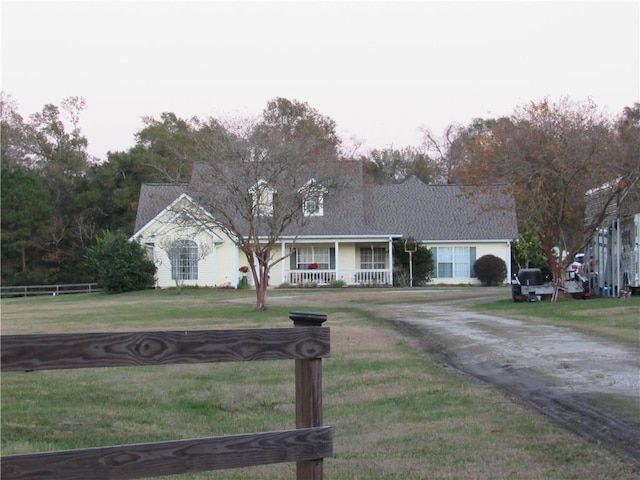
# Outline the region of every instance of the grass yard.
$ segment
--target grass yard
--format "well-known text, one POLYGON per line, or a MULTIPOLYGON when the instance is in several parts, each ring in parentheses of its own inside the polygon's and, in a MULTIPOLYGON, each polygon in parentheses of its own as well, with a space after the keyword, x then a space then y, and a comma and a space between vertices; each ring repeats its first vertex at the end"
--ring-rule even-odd
POLYGON ((539 302, 528 302, 516 303, 508 299, 475 305, 474 310, 489 312, 525 320, 569 327, 586 332, 624 342, 632 342, 637 345, 640 340, 640 295, 629 298, 596 297, 585 300, 577 300, 569 298, 554 303, 549 301, 539 302))
MULTIPOLYGON (((30 333, 268 327, 291 326, 288 311, 307 310, 327 312, 332 341, 332 357, 324 361, 324 424, 334 426, 334 458, 324 460, 326 479, 637 479, 640 470, 594 444, 588 443, 496 390, 444 369, 421 352, 417 340, 393 329, 391 325, 369 317, 356 291, 344 302, 322 301, 332 295, 329 291, 299 292, 282 290, 270 293, 270 311, 253 313, 253 291, 185 290, 180 296, 170 291, 153 291, 116 295, 91 294, 2 300, 2 334, 30 333)), ((150 367, 138 367, 2 374, 2 454, 6 454, 294 428, 293 361, 275 361, 150 367)), ((295 478, 295 464, 280 464, 186 476, 182 479, 268 479, 295 478)), ((497 302, 477 307, 502 309, 540 306, 497 302)), ((556 322, 579 322, 568 313, 556 322)), ((592 310, 599 308, 599 301, 588 300, 592 310)), ((416 301, 410 295, 403 301, 416 301)))

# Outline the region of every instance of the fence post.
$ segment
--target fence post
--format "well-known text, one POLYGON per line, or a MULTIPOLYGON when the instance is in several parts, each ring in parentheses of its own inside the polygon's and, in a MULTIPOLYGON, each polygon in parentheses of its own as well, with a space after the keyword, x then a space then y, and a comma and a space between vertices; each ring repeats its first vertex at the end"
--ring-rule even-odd
MULTIPOLYGON (((322 361, 320 357, 315 359, 295 359, 295 391, 296 413, 296 428, 302 428, 322 426, 323 419, 322 414, 323 409, 322 402, 322 361)), ((296 480, 323 480, 323 458, 301 461, 296 462, 296 480)), ((320 326, 328 319, 326 314, 311 312, 290 312, 289 318, 293 321, 296 327, 320 326)))

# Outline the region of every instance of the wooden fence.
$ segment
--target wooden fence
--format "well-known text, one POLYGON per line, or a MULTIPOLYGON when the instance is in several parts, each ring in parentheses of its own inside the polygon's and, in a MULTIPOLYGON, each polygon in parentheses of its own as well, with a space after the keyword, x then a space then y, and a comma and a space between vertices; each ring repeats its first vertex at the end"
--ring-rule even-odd
POLYGON ((295 375, 296 429, 247 434, 100 447, 1 456, 1 476, 2 480, 19 479, 129 479, 197 472, 296 461, 297 480, 318 480, 323 478, 323 458, 333 456, 333 427, 322 425, 322 359, 330 356, 330 329, 321 326, 327 315, 307 312, 290 312, 295 327, 285 328, 105 333, 11 335, 1 336, 1 371, 6 372, 28 372, 40 370, 238 361, 295 359, 295 375))
POLYGON ((80 284, 39 285, 19 286, 6 286, 0 287, 0 297, 22 297, 44 295, 54 296, 63 294, 82 293, 90 293, 101 292, 104 290, 96 283, 82 283, 80 284))

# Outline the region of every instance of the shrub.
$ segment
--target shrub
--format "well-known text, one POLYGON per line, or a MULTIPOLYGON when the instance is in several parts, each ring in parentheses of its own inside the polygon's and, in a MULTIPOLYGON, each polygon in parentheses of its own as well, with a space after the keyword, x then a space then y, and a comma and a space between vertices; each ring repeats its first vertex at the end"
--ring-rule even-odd
POLYGON ((477 278, 481 281, 483 285, 489 286, 501 284, 506 279, 507 273, 506 263, 500 258, 493 255, 484 255, 476 260, 474 264, 474 268, 477 278))
MULTIPOLYGON (((417 245, 417 251, 412 254, 413 267, 412 268, 414 286, 421 285, 425 285, 430 281, 433 270, 433 256, 431 250, 423 245, 417 245)), ((394 286, 407 286, 411 284, 409 262, 409 254, 404 251, 404 240, 395 240, 393 244, 394 270, 394 286)))
POLYGON ((85 258, 89 268, 93 270, 101 285, 107 293, 119 293, 144 289, 153 285, 156 268, 154 264, 148 259, 143 247, 138 242, 130 241, 124 233, 106 231, 96 237, 96 244, 88 249, 85 258))
POLYGON ((332 280, 329 282, 329 286, 332 288, 341 288, 346 286, 346 282, 345 281, 340 279, 341 280, 332 280))

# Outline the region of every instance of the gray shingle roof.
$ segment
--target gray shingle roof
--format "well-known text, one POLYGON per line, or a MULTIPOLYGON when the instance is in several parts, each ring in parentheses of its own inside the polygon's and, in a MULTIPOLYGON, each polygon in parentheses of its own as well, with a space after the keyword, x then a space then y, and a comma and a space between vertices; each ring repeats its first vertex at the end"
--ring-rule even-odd
POLYGON ((143 184, 141 188, 135 223, 134 234, 138 232, 143 227, 182 194, 186 192, 187 184, 143 184))
POLYGON ((340 172, 342 179, 339 191, 329 191, 324 196, 324 210, 322 216, 305 217, 306 224, 302 230, 303 235, 341 235, 347 236, 358 235, 385 235, 393 232, 379 230, 365 223, 364 207, 362 183, 362 163, 358 161, 340 161, 340 172))
MULTIPOLYGON (((414 177, 399 185, 363 186, 360 162, 344 162, 344 174, 353 178, 353 183, 338 193, 328 192, 324 197, 324 216, 310 217, 301 233, 292 228, 286 233, 319 236, 394 235, 412 236, 420 241, 491 240, 517 238, 517 225, 513 200, 500 189, 496 188, 481 191, 454 185, 426 185, 414 177)), ((134 233, 138 231, 183 193, 188 193, 188 185, 160 184, 143 184, 141 191, 134 233)))
POLYGON ((365 187, 365 222, 378 229, 393 232, 400 232, 421 241, 476 240, 513 239, 518 237, 514 201, 499 187, 483 190, 455 185, 426 185, 414 176, 401 184, 365 187))

